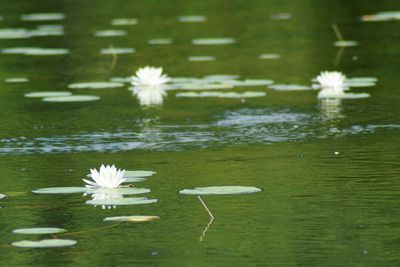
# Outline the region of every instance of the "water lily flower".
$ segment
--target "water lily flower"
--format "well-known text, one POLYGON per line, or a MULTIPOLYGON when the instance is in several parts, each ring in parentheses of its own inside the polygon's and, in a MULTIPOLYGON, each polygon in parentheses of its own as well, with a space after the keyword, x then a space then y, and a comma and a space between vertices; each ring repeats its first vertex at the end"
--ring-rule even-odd
POLYGON ((160 86, 170 81, 170 79, 167 75, 162 73, 164 68, 160 67, 159 68, 155 67, 146 66, 146 67, 140 69, 136 71, 135 76, 132 76, 132 85, 137 86, 160 86))
POLYGON ((108 165, 107 166, 101 165, 99 172, 95 169, 90 169, 91 173, 91 177, 93 181, 91 181, 84 179, 83 180, 86 184, 85 186, 88 188, 97 188, 101 187, 106 188, 116 188, 120 186, 125 180, 123 177, 125 172, 125 170, 116 169, 116 168, 113 164, 112 166, 108 165))
POLYGON ((320 73, 317 77, 317 81, 319 82, 321 86, 321 90, 318 95, 318 98, 332 98, 339 97, 343 96, 345 90, 349 89, 348 88, 345 83, 346 76, 341 73, 342 72, 332 71, 325 71, 320 73))

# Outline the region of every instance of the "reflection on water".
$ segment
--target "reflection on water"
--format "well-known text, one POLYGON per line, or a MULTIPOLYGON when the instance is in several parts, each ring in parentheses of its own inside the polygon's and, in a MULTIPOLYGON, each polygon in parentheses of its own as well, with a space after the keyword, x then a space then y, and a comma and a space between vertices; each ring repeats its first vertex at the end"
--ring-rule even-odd
POLYGON ((163 100, 167 95, 166 91, 163 87, 159 86, 136 86, 131 89, 134 96, 136 96, 141 106, 160 106, 163 104, 163 100))
POLYGON ((325 118, 328 120, 332 120, 337 119, 344 118, 344 117, 342 113, 342 101, 341 99, 327 98, 326 99, 322 99, 320 102, 320 109, 323 116, 325 118))

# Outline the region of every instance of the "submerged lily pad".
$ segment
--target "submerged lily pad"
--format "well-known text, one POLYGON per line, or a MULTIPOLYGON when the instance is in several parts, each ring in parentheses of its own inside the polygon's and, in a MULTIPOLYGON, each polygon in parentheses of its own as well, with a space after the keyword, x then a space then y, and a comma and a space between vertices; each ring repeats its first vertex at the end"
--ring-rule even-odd
POLYGON ((107 217, 102 221, 115 221, 132 222, 143 222, 157 220, 161 218, 158 216, 150 216, 138 215, 134 215, 132 216, 121 216, 111 217, 107 217))
POLYGON ((114 88, 123 87, 124 85, 123 83, 113 82, 84 82, 82 83, 75 83, 68 85, 68 88, 73 89, 103 89, 114 88))
POLYGON ((43 101, 46 102, 78 102, 95 101, 100 99, 100 97, 91 95, 72 95, 68 96, 50 97, 43 98, 43 101))
POLYGON ((74 240, 64 239, 43 239, 45 240, 35 241, 25 240, 11 243, 14 246, 24 248, 44 248, 63 247, 72 246, 78 243, 74 240))
POLYGON ((168 45, 172 43, 172 39, 168 38, 153 38, 155 39, 150 39, 148 40, 148 44, 153 45, 168 45))
POLYGON ((106 199, 95 199, 86 201, 85 204, 98 205, 110 206, 129 205, 137 205, 154 203, 158 201, 157 199, 149 199, 145 197, 134 197, 132 198, 126 198, 106 199))
POLYGON ((203 38, 199 39, 194 39, 192 40, 192 44, 197 45, 219 45, 232 44, 236 42, 237 41, 233 38, 203 38))
POLYGON ((101 49, 100 52, 102 54, 130 54, 135 52, 135 49, 131 48, 107 48, 105 49, 101 49))
POLYGON ((138 24, 138 19, 134 18, 116 18, 111 21, 111 25, 116 26, 125 26, 134 25, 138 24))
POLYGON ((56 97, 69 96, 73 93, 65 91, 37 91, 39 92, 34 92, 28 93, 24 95, 25 97, 34 98, 39 98, 52 97, 56 97))
POLYGON ((357 46, 358 44, 358 42, 356 41, 344 40, 340 40, 342 41, 338 41, 334 42, 334 46, 339 47, 348 47, 357 46))
POLYGON ((242 186, 213 186, 209 187, 197 187, 193 189, 188 189, 180 190, 179 192, 180 194, 189 195, 222 195, 239 194, 243 194, 254 193, 262 191, 261 189, 256 187, 242 186))
POLYGON ((64 194, 79 193, 83 193, 87 191, 87 188, 83 187, 53 187, 49 188, 42 188, 31 191, 34 193, 41 194, 64 194))
POLYGON ((176 94, 176 97, 191 97, 189 98, 198 97, 209 97, 230 98, 246 98, 261 97, 266 96, 266 92, 246 92, 242 93, 232 92, 199 92, 201 93, 193 92, 186 92, 184 93, 180 93, 176 94))
POLYGON ((129 178, 144 177, 148 177, 153 175, 157 173, 153 171, 147 171, 139 170, 137 171, 125 171, 124 176, 124 178, 129 178))
POLYGON ((178 21, 183 22, 187 22, 191 23, 198 22, 204 22, 208 19, 204 16, 200 15, 193 15, 189 16, 182 16, 178 18, 178 21))
POLYGON ((37 228, 28 228, 16 229, 12 231, 12 233, 21 234, 53 234, 66 232, 66 230, 61 228, 45 227, 39 227, 37 228))

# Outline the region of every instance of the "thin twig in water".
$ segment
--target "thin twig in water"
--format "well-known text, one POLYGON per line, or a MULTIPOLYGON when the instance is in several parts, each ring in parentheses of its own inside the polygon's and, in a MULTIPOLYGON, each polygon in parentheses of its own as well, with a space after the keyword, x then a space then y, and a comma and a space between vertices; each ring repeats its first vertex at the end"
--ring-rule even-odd
POLYGON ((60 236, 69 235, 73 235, 85 233, 98 231, 101 230, 115 227, 123 223, 121 222, 107 226, 98 228, 90 230, 84 231, 70 232, 72 233, 67 232, 59 234, 52 235, 54 236, 52 237, 58 238, 60 236))
POLYGON ((115 51, 113 46, 111 44, 110 49, 112 53, 112 60, 110 68, 111 66, 111 70, 115 68, 117 63, 118 57, 117 53, 115 51))
POLYGON ((210 211, 203 200, 202 200, 200 196, 197 196, 200 201, 208 213, 211 219, 214 219, 215 218, 210 211))
POLYGON ((337 25, 338 24, 332 24, 332 27, 336 36, 339 41, 343 41, 344 40, 343 36, 340 31, 337 25))
POLYGON ((337 52, 334 63, 334 67, 337 67, 339 64, 343 55, 343 54, 345 47, 340 47, 338 51, 337 52))
POLYGON ((206 234, 212 223, 214 219, 213 217, 212 217, 207 225, 204 230, 202 234, 199 239, 200 242, 202 242, 206 234))

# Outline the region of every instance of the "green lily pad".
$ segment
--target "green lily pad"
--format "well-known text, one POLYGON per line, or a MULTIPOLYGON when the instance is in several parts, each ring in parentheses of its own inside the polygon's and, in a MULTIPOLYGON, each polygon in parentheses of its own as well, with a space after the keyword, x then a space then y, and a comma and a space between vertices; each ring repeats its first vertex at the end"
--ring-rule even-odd
POLYGON ((139 198, 141 197, 135 197, 131 198, 126 198, 106 199, 101 199, 89 200, 85 202, 85 204, 96 205, 112 206, 127 205, 137 205, 154 203, 158 201, 157 199, 149 199, 145 197, 139 198))
POLYGON ((7 28, 5 29, 0 29, 0 39, 17 39, 30 38, 31 36, 31 34, 29 30, 22 28, 7 28))
POLYGON ((263 86, 270 85, 274 83, 274 81, 266 79, 247 79, 243 81, 236 80, 226 81, 228 83, 233 85, 234 86, 263 86))
POLYGON ((132 216, 121 216, 111 217, 107 217, 102 221, 114 221, 131 222, 143 222, 157 220, 161 218, 158 216, 150 216, 138 215, 134 215, 132 216))
POLYGON ((168 38, 153 38, 155 39, 150 39, 148 40, 148 44, 153 45, 168 45, 172 43, 172 39, 168 38))
POLYGON ((237 41, 233 38, 203 38, 199 39, 194 39, 192 40, 192 44, 197 45, 221 45, 232 44, 236 42, 237 41))
POLYGON ((125 171, 124 176, 124 178, 128 178, 141 177, 148 177, 153 175, 157 173, 153 171, 147 171, 139 170, 137 171, 125 171))
POLYGON ((4 54, 16 54, 29 55, 38 56, 57 55, 64 55, 69 53, 69 49, 57 48, 45 48, 25 47, 16 47, 12 48, 5 48, 0 51, 4 54))
POLYGON ((17 77, 13 78, 6 78, 5 81, 7 83, 24 83, 29 81, 29 79, 24 77, 17 77))
POLYGON ((193 15, 189 16, 182 16, 178 18, 178 21, 180 22, 193 23, 204 22, 208 19, 204 16, 200 15, 193 15))
POLYGON ((220 195, 243 194, 254 193, 262 191, 261 189, 256 187, 240 186, 212 186, 210 187, 197 187, 193 189, 188 189, 180 190, 179 192, 180 194, 189 195, 220 195))
POLYGON ((131 48, 104 48, 106 49, 101 49, 100 52, 102 54, 130 54, 135 52, 135 49, 131 48))
POLYGON ((33 98, 37 98, 54 97, 58 97, 69 96, 73 94, 70 92, 62 91, 37 91, 39 92, 34 92, 28 93, 24 95, 26 97, 33 98))
POLYGON ((134 18, 116 18, 111 21, 111 25, 116 26, 127 26, 134 25, 138 24, 138 19, 134 18))
POLYGON ((281 56, 278 54, 271 53, 269 54, 262 54, 258 57, 261 59, 279 59, 281 56))
POLYGON ((87 188, 83 187, 53 187, 49 188, 42 188, 31 191, 34 193, 41 194, 64 194, 79 193, 83 193, 87 191, 87 188))
POLYGON ((28 228, 16 229, 12 231, 12 233, 21 234, 53 234, 66 232, 66 229, 47 227, 39 227, 37 228, 28 228))
POLYGON ((123 30, 103 30, 101 31, 96 31, 94 34, 94 36, 99 37, 108 37, 119 36, 123 36, 127 34, 127 32, 123 30))
POLYGON ((308 90, 312 90, 312 87, 303 85, 293 84, 276 84, 268 86, 268 88, 278 91, 299 91, 308 90))
POLYGON ((46 102, 78 102, 95 101, 100 99, 100 97, 91 95, 69 95, 71 96, 67 96, 49 97, 43 98, 43 101, 46 102))
POLYGON ((188 56, 188 61, 196 62, 201 61, 212 61, 216 60, 216 57, 212 56, 190 56, 189 58, 188 56))
POLYGON ((221 83, 199 83, 195 82, 197 83, 183 84, 179 84, 177 85, 177 89, 184 90, 212 90, 225 89, 229 89, 233 88, 233 85, 229 83, 219 84, 221 83))
POLYGON ((84 82, 82 83, 75 83, 68 85, 68 88, 73 89, 103 89, 114 88, 123 87, 124 85, 123 83, 113 82, 84 82))
POLYGON ((44 248, 63 247, 72 246, 78 243, 74 240, 64 239, 43 239, 45 240, 35 241, 25 240, 11 243, 14 246, 24 248, 44 248))
POLYGON ((201 93, 194 92, 190 92, 180 93, 176 94, 176 97, 187 97, 191 98, 200 97, 208 97, 229 98, 248 98, 261 97, 266 96, 266 92, 246 92, 242 93, 232 92, 209 92, 205 91, 207 92, 199 92, 201 93))
POLYGON ((217 74, 213 75, 208 75, 203 77, 204 80, 218 82, 222 82, 234 80, 239 78, 239 76, 237 75, 218 74, 217 74))
POLYGON ((334 46, 339 47, 347 47, 358 46, 358 42, 356 41, 344 40, 340 40, 342 41, 338 41, 334 42, 334 46))
POLYGON ((21 15, 21 20, 26 21, 48 21, 59 20, 63 20, 65 17, 65 15, 61 13, 37 13, 35 14, 27 14, 21 15))
POLYGON ((370 94, 366 93, 343 93, 339 94, 334 92, 332 94, 330 91, 324 92, 324 90, 321 90, 317 97, 320 99, 328 98, 333 99, 359 99, 366 98, 370 97, 370 94))
POLYGON ((144 177, 132 177, 130 178, 125 178, 125 183, 132 183, 145 181, 148 179, 144 177))
POLYGON ((119 187, 121 188, 104 188, 88 189, 87 188, 86 193, 93 194, 109 194, 128 195, 139 194, 143 194, 151 192, 151 190, 146 188, 125 187, 124 187, 119 187))

